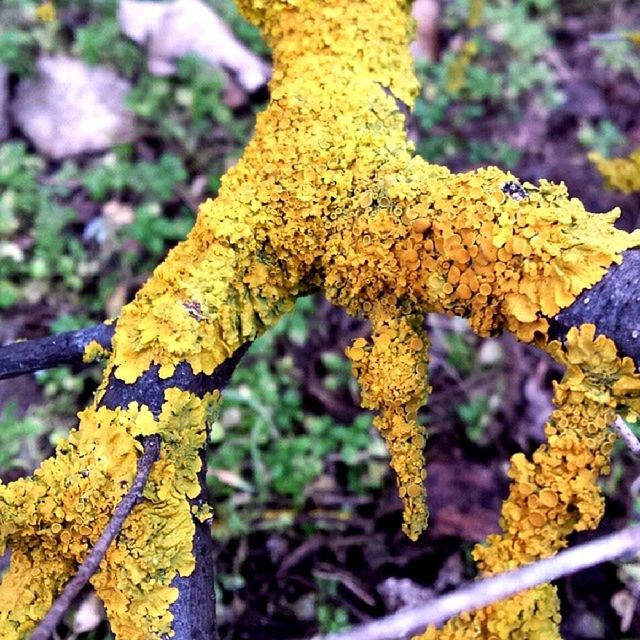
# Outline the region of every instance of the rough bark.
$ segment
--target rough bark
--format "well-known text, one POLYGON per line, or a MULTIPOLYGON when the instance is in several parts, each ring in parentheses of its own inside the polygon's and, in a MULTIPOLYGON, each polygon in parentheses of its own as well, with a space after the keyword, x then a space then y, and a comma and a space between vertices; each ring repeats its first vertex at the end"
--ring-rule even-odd
POLYGON ((632 249, 624 252, 622 262, 618 265, 613 265, 606 274, 596 285, 582 292, 570 306, 563 310, 550 321, 550 339, 563 339, 571 328, 586 323, 594 324, 597 328, 596 334, 604 334, 615 342, 620 354, 632 358, 640 370, 640 250, 632 249))
POLYGON ((0 379, 8 378, 62 365, 82 363, 85 349, 93 340, 107 350, 111 349, 111 340, 115 331, 115 324, 103 324, 75 331, 64 332, 59 334, 22 342, 17 342, 0 348, 0 379))

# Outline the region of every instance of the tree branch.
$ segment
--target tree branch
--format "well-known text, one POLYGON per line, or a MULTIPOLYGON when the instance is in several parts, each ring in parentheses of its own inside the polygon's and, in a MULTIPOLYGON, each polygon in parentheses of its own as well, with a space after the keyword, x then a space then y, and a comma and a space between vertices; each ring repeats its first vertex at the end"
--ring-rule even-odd
POLYGON ((55 601, 47 614, 32 633, 31 640, 47 640, 54 632, 73 601, 96 572, 111 543, 119 533, 127 517, 137 503, 141 500, 146 483, 152 467, 159 455, 160 449, 160 437, 156 435, 142 438, 144 449, 138 463, 138 469, 131 488, 118 505, 104 531, 78 570, 76 574, 68 583, 55 601))
POLYGON ((528 589, 593 566, 600 563, 613 560, 640 549, 640 526, 635 526, 561 552, 555 556, 541 560, 525 567, 480 580, 441 597, 433 599, 418 607, 401 611, 343 633, 326 636, 325 640, 403 640, 424 631, 431 624, 439 626, 453 616, 480 608, 528 589))
MULTIPOLYGON (((603 279, 591 288, 581 293, 571 306, 561 312, 551 320, 550 338, 555 339, 563 338, 571 327, 586 323, 596 324, 599 333, 604 333, 615 342, 621 354, 631 357, 640 366, 640 279, 636 278, 640 270, 640 250, 625 251, 623 262, 619 265, 613 265, 603 279)), ((79 364, 83 362, 84 349, 94 340, 107 350, 111 350, 111 340, 115 331, 115 323, 103 324, 27 341, 23 341, 0 347, 0 380, 66 364, 79 364)))
POLYGON ((640 457, 640 441, 622 418, 618 416, 612 426, 613 429, 618 435, 633 455, 640 457))
MULTIPOLYGON (((562 311, 550 321, 550 338, 563 339, 571 327, 587 323, 595 324, 599 333, 604 333, 615 342, 620 353, 631 357, 640 369, 640 280, 637 276, 640 271, 640 250, 633 249, 624 252, 622 264, 611 267, 605 277, 595 285, 581 293, 570 307, 562 311)), ((67 364, 82 364, 85 348, 94 340, 107 350, 111 350, 111 340, 115 331, 115 323, 103 324, 32 340, 23 341, 0 347, 0 380, 40 370, 67 364)))
MULTIPOLYGON (((193 640, 198 639, 217 640, 215 609, 213 544, 209 522, 201 522, 195 518, 195 531, 192 550, 195 560, 195 569, 189 576, 177 577, 171 584, 178 589, 178 597, 170 609, 173 616, 172 629, 174 633, 171 640, 193 640)), ((147 406, 156 417, 161 413, 166 388, 179 388, 201 397, 215 389, 221 390, 226 386, 238 363, 249 346, 248 342, 217 368, 212 375, 195 374, 187 363, 180 363, 171 377, 164 379, 159 377, 157 364, 153 366, 132 384, 127 384, 111 375, 99 405, 112 409, 126 407, 134 401, 147 406)), ((200 452, 202 463, 199 479, 201 491, 199 496, 190 501, 192 505, 207 501, 206 474, 206 452, 204 447, 200 452)))
MULTIPOLYGON (((191 640, 198 638, 217 640, 214 587, 213 542, 210 533, 210 523, 195 519, 195 533, 193 543, 193 553, 195 557, 195 568, 191 575, 176 578, 171 585, 178 589, 178 598, 171 607, 173 618, 172 628, 174 640, 191 640)), ((215 389, 222 389, 228 382, 237 364, 248 348, 248 342, 217 368, 212 375, 194 374, 189 364, 180 363, 171 377, 166 379, 159 378, 157 365, 152 366, 132 384, 126 384, 111 374, 98 405, 111 409, 124 408, 134 401, 147 406, 157 419, 162 409, 166 389, 178 388, 201 397, 215 389)), ((127 516, 140 500, 152 466, 159 454, 161 440, 158 435, 142 438, 144 451, 138 462, 138 470, 131 489, 117 506, 107 526, 74 577, 68 583, 31 636, 31 640, 47 640, 54 632, 73 600, 96 572, 109 546, 120 531, 127 516)), ((60 354, 70 354, 60 344, 71 345, 79 355, 83 352, 83 345, 105 335, 100 326, 86 330, 62 334, 63 341, 48 338, 20 345, 29 348, 21 350, 35 362, 38 354, 33 351, 33 344, 44 341, 53 343, 52 350, 60 354)), ((202 464, 198 479, 202 490, 197 497, 190 501, 193 506, 207 501, 206 480, 206 451, 204 447, 200 451, 202 464)), ((55 367, 53 356, 46 361, 55 367)), ((114 332, 111 328, 109 340, 114 332)))
POLYGON ((111 340, 115 331, 115 323, 109 324, 102 323, 94 326, 74 331, 64 332, 56 335, 19 342, 0 347, 0 380, 25 374, 38 370, 69 364, 82 364, 85 348, 93 341, 98 342, 101 346, 110 351, 111 347, 111 340))
POLYGON ((632 249, 624 252, 621 264, 611 266, 606 274, 596 285, 582 292, 570 306, 559 313, 550 322, 549 339, 564 339, 571 328, 586 323, 595 324, 597 334, 603 334, 614 341, 620 355, 630 356, 640 371, 640 277, 640 250, 632 249))

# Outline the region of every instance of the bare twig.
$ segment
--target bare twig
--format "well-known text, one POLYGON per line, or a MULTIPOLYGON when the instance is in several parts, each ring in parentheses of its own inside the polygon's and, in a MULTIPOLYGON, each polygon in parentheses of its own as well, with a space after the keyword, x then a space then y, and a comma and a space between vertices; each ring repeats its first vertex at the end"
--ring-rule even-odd
POLYGON ((640 441, 622 418, 618 416, 614 422, 612 427, 618 434, 632 453, 636 456, 640 457, 640 441))
POLYGON ((111 340, 115 330, 115 323, 109 324, 104 323, 95 326, 36 339, 23 341, 0 347, 0 379, 14 377, 42 369, 50 368, 66 364, 82 364, 85 348, 94 340, 107 350, 111 351, 111 340))
POLYGON ((134 507, 141 499, 150 471, 160 452, 160 437, 156 435, 143 438, 144 450, 138 462, 137 472, 131 487, 116 508, 105 530, 87 556, 75 575, 67 584, 46 615, 31 635, 31 640, 48 640, 54 633, 61 620, 75 598, 96 572, 111 543, 121 530, 125 520, 134 507))
POLYGON ((533 587, 622 556, 640 550, 640 526, 635 526, 564 551, 551 558, 544 559, 525 567, 480 580, 441 597, 433 599, 418 607, 404 610, 370 623, 356 627, 344 633, 327 635, 325 640, 403 640, 424 631, 431 624, 439 626, 452 616, 477 609, 533 587))

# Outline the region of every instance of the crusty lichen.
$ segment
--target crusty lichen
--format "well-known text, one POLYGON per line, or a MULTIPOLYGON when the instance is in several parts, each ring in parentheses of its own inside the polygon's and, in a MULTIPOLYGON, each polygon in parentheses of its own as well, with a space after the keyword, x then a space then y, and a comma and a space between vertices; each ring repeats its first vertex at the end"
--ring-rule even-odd
POLYGON ((373 334, 370 344, 363 338, 357 338, 347 352, 362 390, 362 406, 380 412, 374 419, 374 424, 384 438, 391 457, 391 465, 396 473, 400 496, 404 504, 404 530, 410 538, 415 540, 426 526, 427 520, 424 481, 425 475, 423 451, 426 434, 424 427, 417 422, 417 411, 425 400, 428 391, 427 372, 427 336, 422 326, 423 316, 394 317, 383 303, 379 303, 371 312, 373 334))
MULTIPOLYGON (((508 329, 523 340, 545 342, 549 318, 574 301, 578 293, 596 283, 625 249, 639 243, 638 234, 627 234, 614 228, 615 214, 593 216, 559 184, 520 185, 514 176, 494 167, 457 175, 416 157, 405 132, 404 104, 411 105, 418 88, 408 48, 412 28, 406 0, 239 0, 241 11, 262 28, 274 56, 270 105, 257 119, 255 134, 242 159, 224 176, 218 198, 203 203, 190 236, 173 250, 120 315, 105 373, 131 385, 153 366, 162 378, 171 378, 180 362, 188 364, 194 373, 210 374, 241 345, 274 324, 301 293, 322 289, 330 300, 372 321, 372 340, 357 340, 348 352, 362 387, 364 405, 380 412, 375 421, 389 446, 404 506, 405 532, 415 538, 426 524, 422 451, 425 435, 415 416, 427 393, 424 313, 432 311, 467 317, 480 336, 508 329)), ((119 638, 157 638, 170 629, 169 603, 177 596, 171 578, 191 572, 193 522, 188 500, 195 492, 206 401, 170 388, 157 422, 146 407, 134 405, 115 410, 93 407, 81 414, 79 428, 31 478, 0 487, 0 540, 14 550, 11 569, 0 590, 0 631, 8 638, 23 638, 99 534, 134 475, 140 435, 160 433, 163 439, 162 458, 155 466, 149 487, 94 579, 119 638)), ((579 417, 593 406, 589 398, 573 412, 579 417)))
MULTIPOLYGON (((225 176, 218 199, 203 203, 190 238, 175 249, 122 314, 114 340, 115 375, 131 383, 154 362, 160 366, 160 376, 171 376, 178 361, 188 361, 196 372, 210 373, 239 346, 273 324, 299 292, 321 287, 330 299, 351 311, 372 318, 371 309, 378 308, 380 322, 436 311, 468 316, 474 329, 483 336, 507 328, 526 341, 546 331, 547 319, 572 302, 580 291, 596 283, 621 251, 638 240, 612 227, 617 213, 601 216, 589 215, 579 201, 569 198, 565 188, 543 181, 539 188, 524 184, 525 196, 517 200, 504 191, 516 178, 494 167, 460 175, 414 157, 404 129, 404 118, 393 97, 411 103, 417 87, 408 52, 408 21, 403 2, 383 2, 366 11, 367 2, 240 2, 241 8, 262 26, 275 54, 270 107, 258 117, 256 132, 241 161, 225 176)), ((413 437, 413 410, 408 408, 405 421, 385 411, 376 424, 384 424, 387 443, 413 437)), ((412 374, 414 389, 427 389, 419 373, 412 374)), ((411 508, 405 496, 405 516, 418 511, 416 494, 411 508)), ((385 406, 382 399, 365 401, 367 406, 385 406)), ((421 528, 405 521, 413 537, 421 528)), ((411 492, 417 492, 416 473, 412 473, 411 492)))
MULTIPOLYGON (((640 400, 640 376, 629 358, 620 358, 613 342, 601 334, 596 337, 594 324, 570 329, 564 346, 555 340, 548 345, 549 352, 567 368, 563 380, 555 385, 554 400, 557 407, 544 427, 547 441, 534 452, 530 460, 520 453, 513 456, 508 474, 512 481, 508 497, 503 504, 500 525, 503 533, 489 536, 485 544, 476 546, 472 553, 482 575, 488 575, 513 568, 553 554, 567 545, 567 536, 574 532, 595 528, 602 517, 604 502, 597 483, 599 475, 609 473, 609 458, 616 435, 609 428, 619 410, 637 411, 640 400)), ((510 599, 450 620, 440 631, 431 628, 415 640, 452 640, 460 638, 538 639, 558 638, 559 606, 554 586, 545 585, 510 599)))
POLYGON ((33 625, 44 616, 57 592, 74 573, 90 547, 103 532, 113 510, 127 491, 135 475, 140 445, 135 437, 159 433, 163 443, 160 458, 153 468, 144 492, 144 499, 132 512, 115 542, 111 545, 92 583, 105 604, 111 625, 118 637, 134 640, 157 638, 170 631, 171 616, 167 608, 177 598, 177 590, 170 585, 175 575, 189 575, 193 569, 192 541, 195 530, 189 500, 201 492, 197 476, 201 463, 198 452, 205 439, 204 417, 207 405, 219 397, 217 393, 203 398, 175 388, 166 391, 162 411, 156 420, 147 408, 134 403, 123 409, 89 408, 79 414, 80 426, 56 447, 56 456, 45 461, 32 477, 0 486, 0 553, 11 547, 11 566, 0 587, 0 637, 6 640, 24 638, 33 625))

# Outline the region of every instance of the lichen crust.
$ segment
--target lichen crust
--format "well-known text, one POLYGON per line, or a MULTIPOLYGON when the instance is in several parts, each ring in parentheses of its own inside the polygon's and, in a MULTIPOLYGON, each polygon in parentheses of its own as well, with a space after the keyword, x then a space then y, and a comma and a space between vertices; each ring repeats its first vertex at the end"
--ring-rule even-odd
MULTIPOLYGON (((403 504, 404 531, 414 539, 426 526, 423 452, 426 434, 416 415, 428 394, 425 314, 433 312, 465 317, 480 336, 509 330, 522 340, 545 346, 568 367, 568 377, 556 389, 558 408, 547 424, 548 441, 530 461, 514 456, 511 472, 515 487, 502 510, 504 533, 474 551, 483 573, 528 561, 561 547, 570 528, 591 527, 602 509, 593 478, 606 469, 610 437, 606 429, 619 402, 635 411, 636 373, 606 345, 607 359, 595 364, 592 346, 600 341, 584 327, 561 348, 548 343, 549 319, 573 303, 579 293, 597 283, 627 248, 640 244, 640 231, 629 235, 613 226, 618 213, 591 215, 560 183, 521 184, 513 174, 494 167, 457 174, 416 157, 406 131, 406 113, 419 89, 408 48, 413 28, 407 0, 238 0, 240 10, 263 30, 274 60, 269 107, 257 117, 255 132, 240 161, 224 175, 218 196, 201 203, 194 229, 167 256, 119 317, 103 379, 93 406, 80 414, 80 424, 31 478, 0 486, 0 546, 12 548, 12 565, 0 588, 0 637, 24 639, 99 535, 134 476, 140 449, 139 436, 160 433, 164 445, 141 504, 136 507, 93 580, 119 638, 149 639, 172 633, 169 606, 177 595, 171 580, 192 570, 193 517, 206 518, 208 513, 193 513, 188 501, 197 493, 206 399, 170 387, 158 416, 135 402, 118 410, 98 406, 111 375, 131 386, 153 367, 162 380, 170 380, 179 365, 187 365, 193 373, 209 375, 235 351, 273 325, 301 294, 321 290, 331 301, 371 321, 372 337, 356 339, 347 351, 362 389, 362 405, 378 412, 374 422, 388 445, 403 504), (556 526, 542 536, 538 522, 552 513, 556 526), (550 468, 565 474, 555 484, 549 480, 550 468), (619 371, 618 386, 601 386, 619 371), (595 373, 610 367, 602 381, 595 373)), ((556 594, 550 586, 521 596, 520 604, 469 618, 469 629, 482 628, 498 635, 519 622, 545 630, 557 621, 556 594)))
POLYGON ((131 513, 92 579, 97 594, 104 602, 113 631, 122 639, 149 640, 171 633, 170 605, 177 598, 177 590, 170 584, 177 575, 189 575, 194 567, 192 544, 195 528, 190 501, 201 493, 197 475, 202 465, 198 453, 205 440, 204 419, 208 404, 217 400, 218 392, 201 397, 173 388, 166 391, 161 413, 156 420, 147 407, 132 403, 125 408, 112 409, 90 407, 79 414, 80 426, 56 446, 56 456, 45 461, 33 476, 0 486, 0 553, 11 547, 11 565, 0 586, 0 637, 4 640, 21 640, 47 612, 56 594, 74 573, 105 528, 114 509, 128 490, 135 475, 140 449, 139 436, 159 434, 163 443, 159 459, 153 467, 141 501, 131 513))

